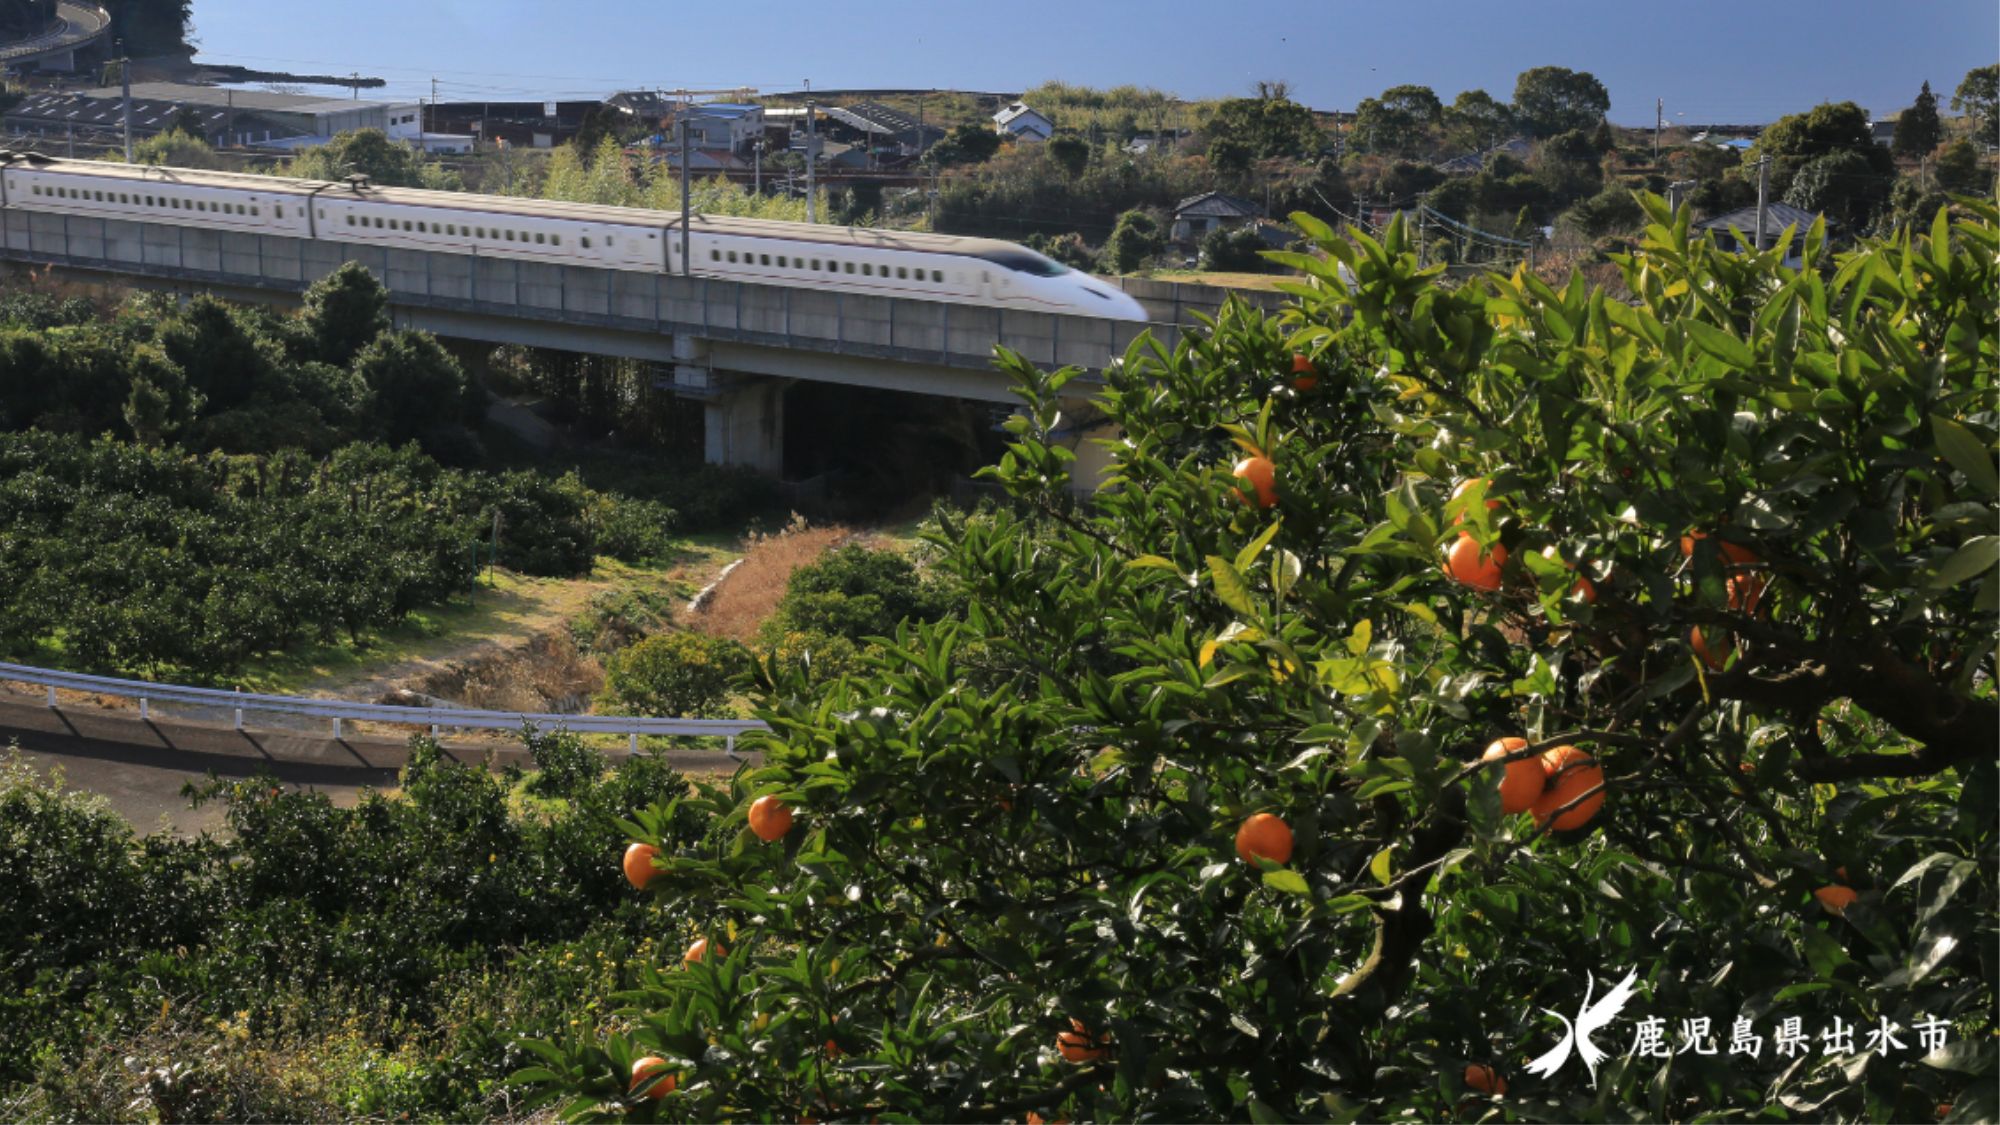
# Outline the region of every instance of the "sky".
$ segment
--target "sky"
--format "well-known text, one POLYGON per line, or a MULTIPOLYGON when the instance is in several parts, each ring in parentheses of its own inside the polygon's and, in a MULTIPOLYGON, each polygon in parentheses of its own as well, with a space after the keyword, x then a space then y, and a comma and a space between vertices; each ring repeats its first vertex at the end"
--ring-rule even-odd
POLYGON ((1616 124, 1650 125, 1660 98, 1667 124, 1762 123, 1825 101, 1852 100, 1875 112, 1907 107, 1927 79, 1944 104, 1967 70, 2000 60, 2000 4, 1985 0, 1687 0, 1665 6, 1621 0, 1140 0, 816 0, 759 0, 758 4, 642 0, 194 0, 200 60, 298 72, 360 73, 390 80, 389 90, 365 96, 428 97, 434 76, 443 100, 589 98, 632 87, 793 91, 803 88, 927 88, 1014 92, 1053 78, 1087 86, 1146 85, 1190 99, 1248 95, 1259 80, 1286 80, 1296 98, 1317 109, 1345 110, 1395 84, 1429 85, 1447 102, 1465 88, 1510 98, 1517 73, 1544 64, 1592 72, 1608 87, 1616 124))

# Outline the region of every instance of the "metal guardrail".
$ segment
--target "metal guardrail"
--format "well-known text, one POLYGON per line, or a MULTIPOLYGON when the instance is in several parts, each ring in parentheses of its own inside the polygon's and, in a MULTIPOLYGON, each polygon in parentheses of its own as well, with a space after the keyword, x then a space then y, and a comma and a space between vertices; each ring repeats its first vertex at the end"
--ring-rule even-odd
POLYGON ((414 707, 229 691, 86 675, 0 662, 0 681, 44 686, 48 708, 57 708, 57 689, 137 699, 142 720, 149 720, 152 702, 188 704, 233 711, 235 729, 243 730, 245 713, 283 714, 331 720, 332 737, 341 738, 343 721, 361 721, 410 726, 427 726, 434 738, 441 729, 519 730, 526 724, 563 728, 573 732, 628 734, 632 751, 636 752, 640 735, 712 737, 725 738, 725 751, 736 760, 735 740, 743 734, 769 730, 761 721, 523 713, 438 707, 414 707))

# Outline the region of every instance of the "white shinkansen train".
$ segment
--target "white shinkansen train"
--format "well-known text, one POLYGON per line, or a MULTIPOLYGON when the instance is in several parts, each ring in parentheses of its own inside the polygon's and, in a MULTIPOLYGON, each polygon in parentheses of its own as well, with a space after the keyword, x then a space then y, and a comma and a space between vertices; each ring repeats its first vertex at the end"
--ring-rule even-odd
POLYGON ((897 231, 695 215, 684 238, 679 214, 630 208, 374 186, 361 179, 343 183, 0 153, 0 208, 148 222, 475 256, 706 278, 1015 310, 1127 320, 1147 318, 1137 301, 1098 278, 1075 271, 1024 247, 1002 241, 897 231))

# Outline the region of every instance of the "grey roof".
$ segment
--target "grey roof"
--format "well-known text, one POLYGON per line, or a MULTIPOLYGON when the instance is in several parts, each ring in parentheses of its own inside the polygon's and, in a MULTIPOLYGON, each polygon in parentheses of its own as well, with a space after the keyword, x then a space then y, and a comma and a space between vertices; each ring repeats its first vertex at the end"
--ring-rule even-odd
POLYGON ((1262 216, 1262 208, 1247 200, 1217 191, 1212 191, 1183 200, 1174 208, 1174 218, 1202 217, 1245 218, 1262 216))
POLYGON ((993 120, 1000 125, 1005 126, 1011 123, 1018 118, 1031 115, 1046 122, 1048 118, 1044 115, 1034 110, 1022 102, 1015 102, 993 115, 993 120))
MULTIPOLYGON (((123 106, 121 100, 66 94, 37 94, 29 97, 5 112, 6 119, 41 126, 73 126, 81 128, 106 128, 123 127, 123 106)), ((192 115, 206 132, 220 132, 229 124, 230 112, 221 108, 151 99, 140 99, 135 96, 132 117, 135 130, 148 133, 167 130, 182 110, 192 115)), ((262 132, 276 128, 267 119, 240 108, 234 116, 236 130, 262 132)))
MULTIPOLYGON (((238 110, 260 110, 276 112, 313 114, 351 112, 355 110, 411 104, 361 99, 329 98, 322 95, 289 94, 263 90, 247 90, 164 82, 133 83, 132 96, 136 99, 155 100, 194 106, 233 107, 238 110)), ((121 98, 122 88, 106 87, 85 91, 86 95, 95 98, 121 98)))
MULTIPOLYGON (((1797 226, 1802 232, 1823 216, 1782 203, 1771 203, 1766 206, 1765 233, 1767 238, 1774 237, 1788 226, 1797 226)), ((1753 205, 1696 224, 1697 229, 1725 232, 1732 229, 1754 236, 1757 220, 1757 208, 1753 205)), ((1828 227, 1836 225, 1833 220, 1827 219, 1828 227)))

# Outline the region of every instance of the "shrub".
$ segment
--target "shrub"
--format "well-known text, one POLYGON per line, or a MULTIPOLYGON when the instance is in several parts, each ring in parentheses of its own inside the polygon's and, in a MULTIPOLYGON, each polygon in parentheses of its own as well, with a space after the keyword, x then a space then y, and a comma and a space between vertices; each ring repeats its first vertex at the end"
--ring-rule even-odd
POLYGON ((612 657, 606 668, 606 698, 611 706, 645 715, 669 717, 710 717, 720 712, 735 680, 747 670, 748 654, 737 642, 684 631, 656 635, 631 646, 612 657))
POLYGON ((660 562, 670 558, 674 551, 674 543, 671 537, 679 518, 673 509, 658 502, 601 495, 593 510, 596 523, 596 544, 599 552, 624 562, 641 565, 660 562))
POLYGON ((571 636, 578 650, 600 656, 607 656, 651 634, 661 632, 672 624, 676 601, 670 595, 648 591, 621 590, 593 593, 584 613, 570 623, 571 636))
POLYGON ((908 558, 896 552, 849 545, 828 552, 793 571, 775 613, 765 626, 768 637, 792 634, 837 636, 852 642, 894 635, 897 625, 906 620, 925 624, 942 616, 949 608, 949 596, 938 583, 920 574, 908 558))
POLYGON ((594 786, 606 770, 603 754, 585 745, 575 734, 561 730, 543 732, 529 726, 522 733, 522 739, 538 772, 530 779, 529 791, 539 796, 569 798, 580 796, 594 786))

